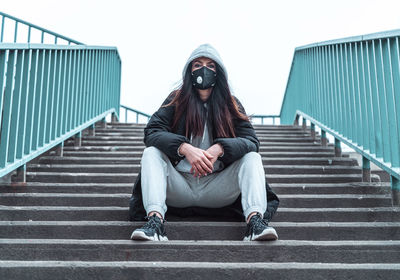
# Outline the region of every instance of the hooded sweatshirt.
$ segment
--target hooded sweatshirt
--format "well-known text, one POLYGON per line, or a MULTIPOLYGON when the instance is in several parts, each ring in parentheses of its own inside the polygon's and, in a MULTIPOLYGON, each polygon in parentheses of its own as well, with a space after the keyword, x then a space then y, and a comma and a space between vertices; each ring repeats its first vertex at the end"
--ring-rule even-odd
MULTIPOLYGON (((223 70, 227 78, 227 72, 225 67, 220 56, 216 50, 212 46, 208 44, 203 44, 193 51, 186 63, 183 70, 183 79, 185 74, 190 63, 194 60, 201 57, 206 57, 211 59, 219 65, 223 70)), ((210 147, 213 142, 212 135, 212 124, 207 121, 207 116, 202 136, 191 136, 190 140, 190 144, 195 147, 206 150, 210 147)), ((176 170, 186 173, 190 173, 191 165, 186 158, 180 162, 176 167, 176 170)), ((214 164, 213 172, 221 171, 224 167, 224 164, 218 159, 214 164)), ((204 103, 205 108, 207 111, 207 103, 204 103)))

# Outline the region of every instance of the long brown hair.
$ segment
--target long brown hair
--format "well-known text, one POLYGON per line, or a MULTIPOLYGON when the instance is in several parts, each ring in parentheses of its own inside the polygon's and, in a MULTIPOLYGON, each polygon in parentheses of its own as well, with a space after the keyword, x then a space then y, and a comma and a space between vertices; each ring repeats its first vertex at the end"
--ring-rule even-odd
MULTIPOLYGON (((208 110, 208 121, 212 123, 214 137, 223 138, 236 137, 234 126, 234 120, 239 119, 249 121, 249 119, 244 112, 239 112, 239 107, 235 99, 231 94, 225 73, 221 67, 216 62, 217 80, 210 96, 206 102, 208 110)), ((197 90, 193 87, 191 79, 191 63, 190 63, 185 74, 182 84, 177 90, 172 93, 174 96, 171 102, 164 106, 175 106, 175 112, 172 126, 172 130, 176 131, 179 121, 185 114, 186 118, 185 129, 186 127, 186 137, 192 136, 202 136, 207 115, 207 112, 197 90)))

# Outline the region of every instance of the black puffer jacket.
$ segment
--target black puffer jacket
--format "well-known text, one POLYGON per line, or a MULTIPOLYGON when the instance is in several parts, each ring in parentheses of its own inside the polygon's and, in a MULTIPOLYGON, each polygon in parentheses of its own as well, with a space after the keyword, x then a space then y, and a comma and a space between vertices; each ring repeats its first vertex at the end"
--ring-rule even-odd
MULTIPOLYGON (((186 136, 185 125, 185 116, 180 120, 175 132, 171 128, 174 115, 175 106, 161 107, 158 111, 153 114, 144 131, 145 135, 144 140, 146 147, 152 146, 156 147, 168 156, 174 166, 180 162, 183 158, 179 156, 177 152, 180 145, 185 142, 190 142, 186 136)), ((213 144, 218 143, 222 145, 224 150, 224 155, 218 159, 224 163, 225 167, 244 156, 247 152, 258 152, 259 148, 259 143, 254 130, 250 122, 241 120, 235 120, 234 123, 236 138, 215 138, 213 144)), ((194 215, 217 216, 231 220, 244 220, 241 204, 241 198, 240 194, 238 198, 232 205, 221 208, 207 208, 197 207, 177 208, 169 206, 165 217, 168 219, 168 214, 185 217, 194 215)), ((141 174, 139 174, 134 185, 132 196, 130 200, 129 211, 130 220, 143 220, 146 215, 143 205, 141 187, 141 174)), ((266 181, 267 199, 267 209, 264 214, 264 218, 270 221, 277 209, 279 204, 279 199, 272 191, 266 181)), ((241 112, 245 114, 243 107, 237 98, 235 98, 241 112)), ((172 100, 173 96, 172 94, 164 101, 163 105, 167 104, 172 100)))

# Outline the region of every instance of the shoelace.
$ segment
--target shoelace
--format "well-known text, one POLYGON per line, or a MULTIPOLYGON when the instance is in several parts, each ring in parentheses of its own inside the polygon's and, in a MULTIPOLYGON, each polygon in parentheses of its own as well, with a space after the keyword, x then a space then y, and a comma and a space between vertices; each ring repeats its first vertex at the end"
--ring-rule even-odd
POLYGON ((263 226, 268 226, 268 223, 258 215, 254 215, 257 217, 251 219, 255 222, 252 222, 251 225, 254 230, 255 229, 259 228, 263 226))
POLYGON ((148 217, 149 216, 144 217, 148 219, 148 222, 142 227, 145 228, 157 228, 159 223, 156 221, 156 217, 152 216, 148 217))

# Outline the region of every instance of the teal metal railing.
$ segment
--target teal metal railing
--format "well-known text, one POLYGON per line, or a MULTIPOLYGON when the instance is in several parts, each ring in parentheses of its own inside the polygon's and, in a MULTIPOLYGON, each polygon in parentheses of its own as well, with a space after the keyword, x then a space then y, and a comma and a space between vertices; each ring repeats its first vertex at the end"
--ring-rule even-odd
POLYGON ((0 44, 0 109, 2 113, 0 117, 0 178, 57 145, 61 145, 66 140, 72 136, 80 137, 83 129, 94 126, 95 122, 103 120, 109 113, 119 116, 120 96, 121 62, 117 49, 112 47, 70 46, 34 44, 0 44))
POLYGON ((335 137, 335 144, 339 145, 341 140, 363 156, 364 168, 368 168, 370 160, 389 173, 392 179, 392 188, 394 192, 400 192, 400 63, 400 30, 391 31, 319 43, 296 48, 294 55, 281 110, 281 124, 291 124, 298 116, 302 116, 304 120, 310 120, 312 129, 316 125, 322 128, 322 138, 328 132, 335 137))
POLYGON ((84 43, 82 43, 67 37, 46 29, 30 23, 7 14, 0 11, 1 20, 0 37, 0 44, 5 42, 10 43, 45 43, 45 36, 48 36, 54 40, 54 44, 60 43, 60 39, 69 45, 72 44, 80 45, 84 43), (26 38, 18 34, 19 30, 22 35, 21 29, 24 28, 26 38), (37 33, 37 41, 32 41, 33 37, 36 37, 31 33, 37 33), (11 28, 5 28, 7 22, 11 28), (6 37, 10 38, 8 42, 4 39, 6 37), (9 34, 11 36, 5 36, 9 34))
POLYGON ((265 124, 265 119, 268 120, 272 120, 272 124, 275 125, 276 123, 276 119, 280 120, 280 116, 278 115, 252 115, 250 116, 252 121, 253 121, 257 119, 259 119, 261 122, 261 124, 265 124))
POLYGON ((147 121, 150 119, 151 115, 147 114, 129 107, 124 105, 120 105, 120 108, 124 110, 125 114, 125 123, 128 122, 128 112, 135 114, 136 118, 136 123, 139 123, 139 117, 141 116, 145 117, 147 121))

